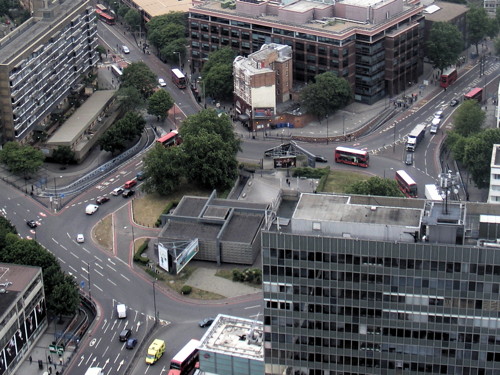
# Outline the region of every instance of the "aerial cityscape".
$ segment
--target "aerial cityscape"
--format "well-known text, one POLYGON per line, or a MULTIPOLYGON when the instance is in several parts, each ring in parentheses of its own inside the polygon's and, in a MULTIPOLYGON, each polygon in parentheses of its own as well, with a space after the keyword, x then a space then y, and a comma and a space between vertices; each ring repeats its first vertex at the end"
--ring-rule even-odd
POLYGON ((0 375, 205 375, 324 375, 413 374, 500 375, 500 88, 500 3, 496 0, 280 0, 0 0, 0 295, 0 375))

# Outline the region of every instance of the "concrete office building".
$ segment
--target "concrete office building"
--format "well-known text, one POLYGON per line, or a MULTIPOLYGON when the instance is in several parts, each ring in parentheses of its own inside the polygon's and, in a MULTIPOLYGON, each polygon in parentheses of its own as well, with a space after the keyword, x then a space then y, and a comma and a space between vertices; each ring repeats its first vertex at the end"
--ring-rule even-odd
POLYGON ((292 2, 285 1, 238 0, 233 3, 208 0, 196 4, 189 10, 189 30, 191 41, 192 71, 198 71, 211 51, 230 46, 238 55, 245 56, 258 51, 265 42, 290 45, 293 52, 293 80, 308 83, 318 74, 330 71, 348 80, 358 101, 371 104, 387 95, 393 96, 402 93, 416 82, 423 71, 423 46, 424 30, 423 7, 416 1, 391 0, 385 1, 374 0, 312 1, 301 0, 292 2))
POLYGON ((496 143, 493 147, 492 156, 490 166, 490 183, 488 197, 487 203, 491 203, 500 204, 500 145, 496 143))
POLYGON ((245 375, 259 375, 264 373, 263 346, 263 325, 260 321, 219 314, 200 341, 199 352, 200 369, 204 374, 219 375, 226 375, 230 374, 245 375))
POLYGON ((262 129, 275 116, 277 103, 282 103, 290 100, 292 85, 293 66, 292 61, 292 51, 290 46, 273 44, 264 44, 259 51, 250 54, 248 58, 237 56, 233 63, 235 111, 240 115, 240 119, 249 119, 251 130, 262 129))
POLYGON ((28 266, 0 263, 0 375, 14 374, 23 361, 27 359, 28 354, 32 349, 36 342, 47 326, 47 317, 41 268, 28 266))
POLYGON ((467 46, 467 14, 469 10, 468 5, 442 1, 435 1, 424 9, 425 23, 425 41, 429 39, 430 30, 436 22, 445 22, 456 26, 462 35, 463 45, 464 50, 467 46))
POLYGON ((287 225, 284 218, 262 234, 265 374, 327 375, 348 374, 500 374, 500 254, 497 241, 500 236, 500 206, 479 203, 435 202, 416 199, 358 196, 302 194, 287 225))
POLYGON ((72 88, 86 75, 91 72, 98 60, 95 16, 89 0, 68 0, 52 1, 34 0, 32 4, 33 16, 0 40, 0 144, 10 141, 30 142, 34 135, 34 131, 44 134, 51 133, 51 114, 68 106, 67 98, 72 88))

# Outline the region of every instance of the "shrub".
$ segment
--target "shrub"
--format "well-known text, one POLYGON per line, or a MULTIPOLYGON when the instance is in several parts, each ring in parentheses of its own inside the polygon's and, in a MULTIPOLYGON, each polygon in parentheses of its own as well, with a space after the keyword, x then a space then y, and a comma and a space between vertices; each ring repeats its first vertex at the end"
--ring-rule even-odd
POLYGON ((243 281, 243 276, 241 271, 237 269, 233 269, 232 273, 233 275, 233 281, 238 282, 243 281))
POLYGON ((296 168, 293 172, 293 177, 318 178, 320 178, 329 173, 329 167, 323 168, 314 168, 306 167, 304 168, 296 168))
POLYGON ((171 201, 167 203, 167 204, 162 212, 162 213, 155 223, 155 227, 160 227, 161 225, 161 215, 168 214, 172 208, 178 205, 178 202, 176 201, 171 201))
POLYGON ((192 291, 192 287, 188 285, 184 285, 181 289, 181 294, 186 295, 190 294, 192 291))
POLYGON ((143 257, 142 254, 148 247, 150 239, 146 239, 145 241, 138 249, 135 253, 133 258, 134 262, 136 262, 146 265, 149 263, 149 258, 147 257, 143 257))

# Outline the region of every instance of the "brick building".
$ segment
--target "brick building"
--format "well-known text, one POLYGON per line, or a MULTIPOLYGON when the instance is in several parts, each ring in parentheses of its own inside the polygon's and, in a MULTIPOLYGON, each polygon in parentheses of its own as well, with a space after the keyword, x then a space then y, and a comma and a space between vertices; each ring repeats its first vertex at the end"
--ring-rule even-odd
POLYGON ((348 80, 355 94, 355 100, 370 104, 388 95, 397 95, 416 82, 423 71, 423 48, 424 28, 423 7, 417 2, 398 0, 383 1, 367 0, 347 0, 340 2, 295 1, 287 2, 248 0, 228 4, 216 1, 205 1, 195 5, 189 10, 189 32, 191 40, 191 69, 198 72, 210 52, 223 47, 231 47, 238 55, 247 56, 257 51, 266 43, 284 44, 290 46, 293 52, 293 81, 309 82, 318 74, 331 71, 348 80))

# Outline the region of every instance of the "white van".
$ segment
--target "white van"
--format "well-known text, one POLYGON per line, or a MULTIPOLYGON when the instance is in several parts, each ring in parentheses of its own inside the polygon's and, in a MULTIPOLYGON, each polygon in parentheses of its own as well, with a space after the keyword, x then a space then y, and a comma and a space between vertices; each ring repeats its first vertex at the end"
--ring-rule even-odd
POLYGON ((87 204, 85 211, 87 215, 91 215, 97 211, 99 207, 98 205, 93 204, 89 204, 88 206, 87 204))
POLYGON ((120 319, 122 319, 126 318, 126 308, 125 304, 118 304, 116 308, 117 313, 117 317, 120 319))
POLYGON ((430 133, 432 134, 436 134, 438 130, 440 125, 441 119, 437 117, 435 117, 432 121, 430 129, 430 133))

